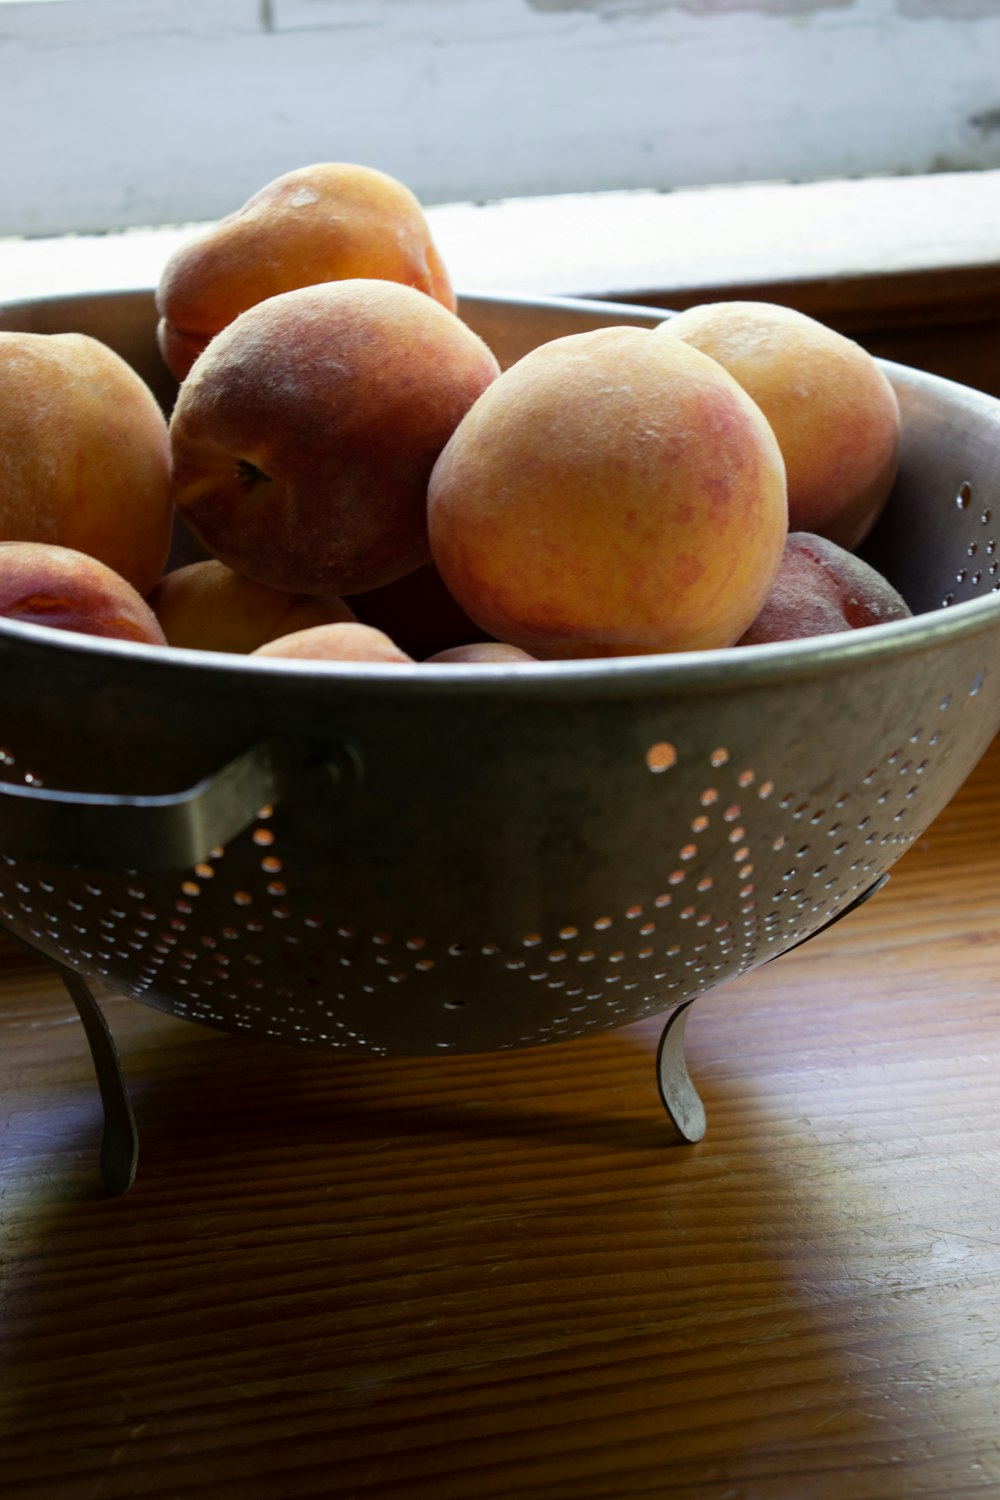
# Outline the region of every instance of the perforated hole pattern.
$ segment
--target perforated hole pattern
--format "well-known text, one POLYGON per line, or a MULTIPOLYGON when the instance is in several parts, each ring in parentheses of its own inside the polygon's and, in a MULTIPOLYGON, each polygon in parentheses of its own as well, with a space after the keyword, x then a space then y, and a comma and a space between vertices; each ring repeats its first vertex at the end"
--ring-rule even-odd
POLYGON ((944 608, 988 592, 1000 592, 1000 525, 994 518, 994 504, 977 497, 970 481, 966 480, 957 489, 954 504, 960 519, 958 534, 959 553, 950 579, 940 601, 944 608))
MULTIPOLYGON (((642 752, 649 821, 664 851, 657 879, 597 911, 570 910, 545 929, 449 935, 362 925, 346 893, 322 902, 295 874, 294 846, 286 851, 273 808, 261 808, 252 827, 226 849, 218 848, 183 877, 50 870, 0 855, 0 917, 46 951, 87 975, 192 1021, 284 1040, 367 1052, 502 1049, 567 1038, 660 1012, 756 965, 817 930, 869 888, 927 826, 922 794, 959 709, 975 711, 986 669, 972 663, 962 686, 902 727, 899 736, 854 784, 835 788, 821 800, 769 778, 766 762, 747 760, 726 744, 687 758, 670 740, 653 741, 642 752), (696 793, 681 813, 673 784, 686 768, 696 793)), ((7 748, 1 752, 7 780, 41 781, 7 748)))

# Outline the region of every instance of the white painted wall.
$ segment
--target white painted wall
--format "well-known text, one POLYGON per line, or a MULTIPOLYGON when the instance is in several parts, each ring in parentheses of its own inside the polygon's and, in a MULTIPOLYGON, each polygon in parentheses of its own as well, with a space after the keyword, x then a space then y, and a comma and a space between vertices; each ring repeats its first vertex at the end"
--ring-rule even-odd
POLYGON ((213 219, 283 170, 317 160, 353 160, 381 167, 407 182, 427 204, 589 190, 926 172, 1000 166, 1000 0, 47 0, 0 0, 0 140, 4 142, 0 235, 37 235, 213 219))

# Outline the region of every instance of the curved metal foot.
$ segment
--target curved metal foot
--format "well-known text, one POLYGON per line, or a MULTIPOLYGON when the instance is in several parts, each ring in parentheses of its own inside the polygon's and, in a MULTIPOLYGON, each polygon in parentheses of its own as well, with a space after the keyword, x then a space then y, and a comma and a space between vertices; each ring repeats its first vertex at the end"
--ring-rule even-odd
POLYGON ((139 1147, 137 1127, 116 1045, 106 1020, 87 984, 79 975, 5 926, 1 929, 6 936, 27 952, 44 961, 58 974, 73 1001, 82 1022, 95 1070, 104 1113, 104 1123, 100 1159, 102 1182, 109 1193, 119 1195, 127 1191, 135 1180, 139 1147))
POLYGON ((105 1018, 85 981, 73 971, 50 959, 52 965, 59 974, 81 1018, 96 1072, 104 1113, 104 1126, 100 1156, 101 1177, 107 1192, 119 1196, 132 1186, 136 1173, 139 1147, 137 1127, 115 1042, 105 1018))
POLYGON ((661 1100, 668 1115, 681 1136, 688 1143, 695 1143, 705 1136, 707 1125, 704 1106, 689 1076, 684 1055, 684 1039, 689 1008, 695 1002, 691 999, 678 1006, 669 1017, 660 1038, 656 1059, 657 1083, 661 1100))

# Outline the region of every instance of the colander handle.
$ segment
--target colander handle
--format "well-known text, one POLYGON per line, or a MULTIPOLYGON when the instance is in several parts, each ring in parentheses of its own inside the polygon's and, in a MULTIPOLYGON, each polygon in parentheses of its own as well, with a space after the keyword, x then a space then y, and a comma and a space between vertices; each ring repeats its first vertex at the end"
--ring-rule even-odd
POLYGON ((356 783, 358 776, 357 758, 345 747, 271 743, 260 743, 182 792, 145 796, 121 796, 0 783, 0 855, 89 868, 139 870, 185 870, 207 859, 211 850, 230 841, 249 826, 263 806, 281 803, 292 787, 314 795, 356 783))

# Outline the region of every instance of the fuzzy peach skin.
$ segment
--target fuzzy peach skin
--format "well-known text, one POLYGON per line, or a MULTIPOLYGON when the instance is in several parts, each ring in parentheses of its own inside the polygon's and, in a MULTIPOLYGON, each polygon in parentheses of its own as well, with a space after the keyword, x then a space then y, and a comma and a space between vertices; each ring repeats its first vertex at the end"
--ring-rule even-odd
POLYGON ((158 341, 166 365, 180 381, 212 337, 248 308, 273 295, 315 283, 359 277, 391 280, 415 287, 454 312, 457 303, 449 276, 434 243, 420 203, 405 185, 383 172, 360 165, 338 162, 313 164, 288 172, 259 189, 242 207, 175 252, 164 267, 157 291, 158 341))
POLYGON ((710 648, 735 643, 763 603, 779 563, 786 532, 785 471, 774 435, 757 407, 720 365, 683 343, 644 329, 614 328, 562 337, 527 354, 492 383, 464 418, 435 466, 428 494, 431 543, 436 565, 451 592, 484 632, 541 658, 582 658, 710 648))
POLYGON ((494 664, 532 662, 538 660, 518 647, 495 641, 480 641, 445 649, 426 658, 426 663, 447 664, 494 664))
POLYGON ((341 599, 292 594, 275 590, 239 575, 215 559, 194 562, 166 574, 147 598, 161 625, 168 644, 183 648, 247 654, 272 640, 312 626, 354 620, 354 612, 341 599))
POLYGON ((295 632, 260 647, 250 654, 255 657, 304 659, 318 661, 375 662, 413 665, 413 660, 382 632, 355 621, 316 626, 295 632))
POLYGON ((124 578, 90 555, 56 545, 31 542, 0 542, 0 617, 85 634, 162 646, 167 643, 156 617, 144 599, 124 578))
POLYGON ((169 493, 169 446, 166 420, 149 388, 122 358, 100 341, 82 334, 41 334, 0 331, 0 540, 41 542, 67 547, 96 557, 145 595, 161 574, 169 551, 173 519, 169 493))
POLYGON ((749 645, 790 640, 862 628, 911 616, 906 602, 879 572, 860 558, 827 539, 807 533, 789 533, 780 567, 763 608, 737 644, 749 645))
POLYGON ((900 416, 895 390, 873 358, 860 345, 804 314, 776 304, 740 301, 701 305, 671 317, 660 326, 659 335, 682 340, 720 362, 758 404, 774 430, 786 463, 790 529, 824 535, 850 551, 857 547, 870 530, 888 498, 898 467, 900 416))
POLYGON ((241 315, 210 344, 181 387, 170 422, 174 505, 210 554, 250 578, 286 592, 346 596, 387 584, 429 561, 425 492, 434 461, 469 407, 499 372, 489 347, 454 314, 420 292, 388 281, 355 279, 307 287, 271 298, 241 315))

